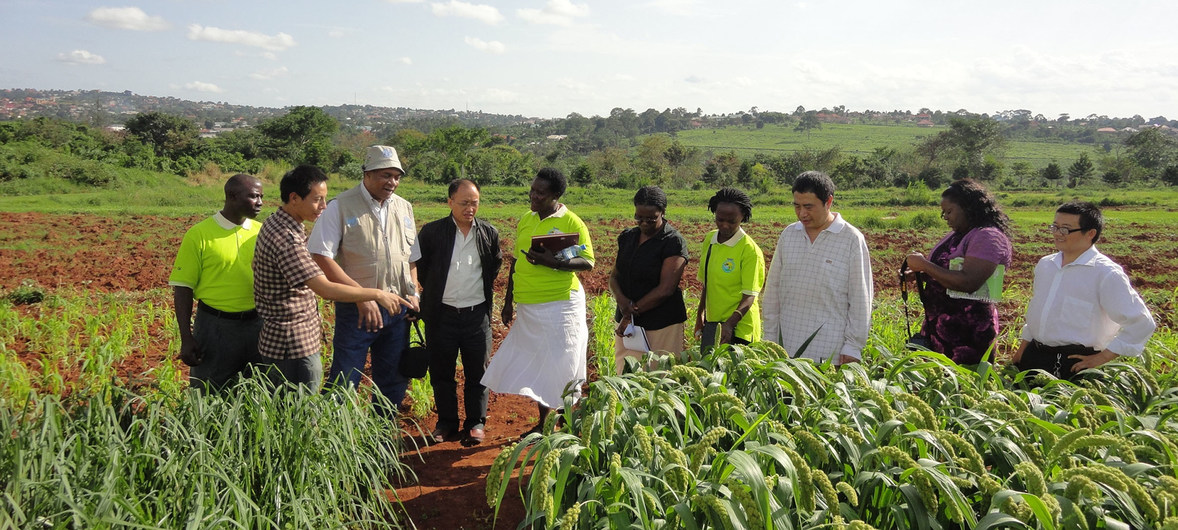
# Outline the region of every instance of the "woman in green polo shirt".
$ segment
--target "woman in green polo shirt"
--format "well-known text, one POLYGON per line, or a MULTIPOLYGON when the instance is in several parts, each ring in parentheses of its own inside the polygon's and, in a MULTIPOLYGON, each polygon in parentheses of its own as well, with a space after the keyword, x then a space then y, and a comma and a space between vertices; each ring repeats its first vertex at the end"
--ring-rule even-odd
POLYGON ((504 324, 510 324, 517 312, 518 316, 487 368, 480 382, 492 391, 526 396, 537 402, 539 420, 536 426, 524 434, 539 433, 550 410, 562 407, 566 390, 579 397, 581 384, 586 380, 588 332, 584 291, 575 273, 592 269, 594 262, 593 248, 585 222, 558 201, 567 188, 567 178, 558 170, 547 168, 538 172, 529 192, 530 212, 522 216, 517 227, 511 270, 501 318, 504 324), (561 256, 541 246, 534 246, 532 237, 559 234, 577 234, 577 243, 583 246, 575 257, 561 256))
POLYGON ((710 199, 708 209, 715 214, 716 229, 705 236, 700 255, 701 263, 697 274, 704 286, 700 298, 694 333, 702 339, 701 346, 705 352, 715 344, 747 344, 760 338, 762 333, 758 297, 766 277, 765 262, 762 251, 756 243, 740 226, 751 218, 752 210, 751 198, 744 192, 734 188, 722 188, 710 199))

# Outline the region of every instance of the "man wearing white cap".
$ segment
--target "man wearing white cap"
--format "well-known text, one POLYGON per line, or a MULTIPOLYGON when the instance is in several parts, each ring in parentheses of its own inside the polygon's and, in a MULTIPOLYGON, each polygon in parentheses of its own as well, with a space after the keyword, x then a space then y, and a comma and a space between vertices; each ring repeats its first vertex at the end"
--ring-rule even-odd
MULTIPOLYGON (((417 235, 411 203, 393 193, 405 173, 394 147, 377 145, 367 148, 361 184, 340 194, 328 204, 325 211, 313 228, 307 245, 312 257, 330 280, 349 285, 385 290, 405 298, 416 311, 418 302, 415 271, 409 260, 410 251, 417 235)), ((405 310, 393 314, 373 302, 337 303, 335 331, 333 339, 334 351, 328 379, 329 383, 358 384, 370 350, 372 379, 378 390, 396 407, 401 405, 409 380, 401 375, 398 368, 401 355, 407 345, 408 329, 405 310)))

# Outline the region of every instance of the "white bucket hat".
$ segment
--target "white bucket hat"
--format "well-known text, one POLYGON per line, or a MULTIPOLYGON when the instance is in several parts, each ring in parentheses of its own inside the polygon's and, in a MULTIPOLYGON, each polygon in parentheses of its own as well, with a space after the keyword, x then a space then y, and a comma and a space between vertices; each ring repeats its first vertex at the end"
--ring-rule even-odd
POLYGON ((405 170, 402 166, 395 148, 389 146, 375 145, 367 148, 365 161, 362 167, 362 171, 370 171, 392 167, 398 169, 404 174, 405 170))

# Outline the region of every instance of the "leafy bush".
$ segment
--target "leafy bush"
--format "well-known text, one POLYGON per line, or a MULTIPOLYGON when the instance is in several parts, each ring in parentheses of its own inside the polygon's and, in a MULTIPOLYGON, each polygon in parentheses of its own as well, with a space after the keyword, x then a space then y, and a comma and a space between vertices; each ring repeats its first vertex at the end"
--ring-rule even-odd
POLYGON ((18 287, 9 292, 6 297, 13 305, 27 305, 39 303, 45 299, 45 289, 32 280, 25 278, 18 287))

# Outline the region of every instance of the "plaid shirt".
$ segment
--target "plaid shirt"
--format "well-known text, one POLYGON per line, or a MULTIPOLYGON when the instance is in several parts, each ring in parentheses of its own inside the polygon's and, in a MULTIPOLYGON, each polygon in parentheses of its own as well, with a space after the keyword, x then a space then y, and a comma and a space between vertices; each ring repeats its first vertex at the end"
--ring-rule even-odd
POLYGON ((299 359, 320 352, 322 348, 322 331, 315 293, 304 284, 307 280, 323 274, 306 249, 306 233, 303 225, 280 208, 264 221, 257 239, 253 264, 254 280, 254 294, 257 311, 264 321, 259 339, 258 352, 265 357, 281 359, 299 359))

